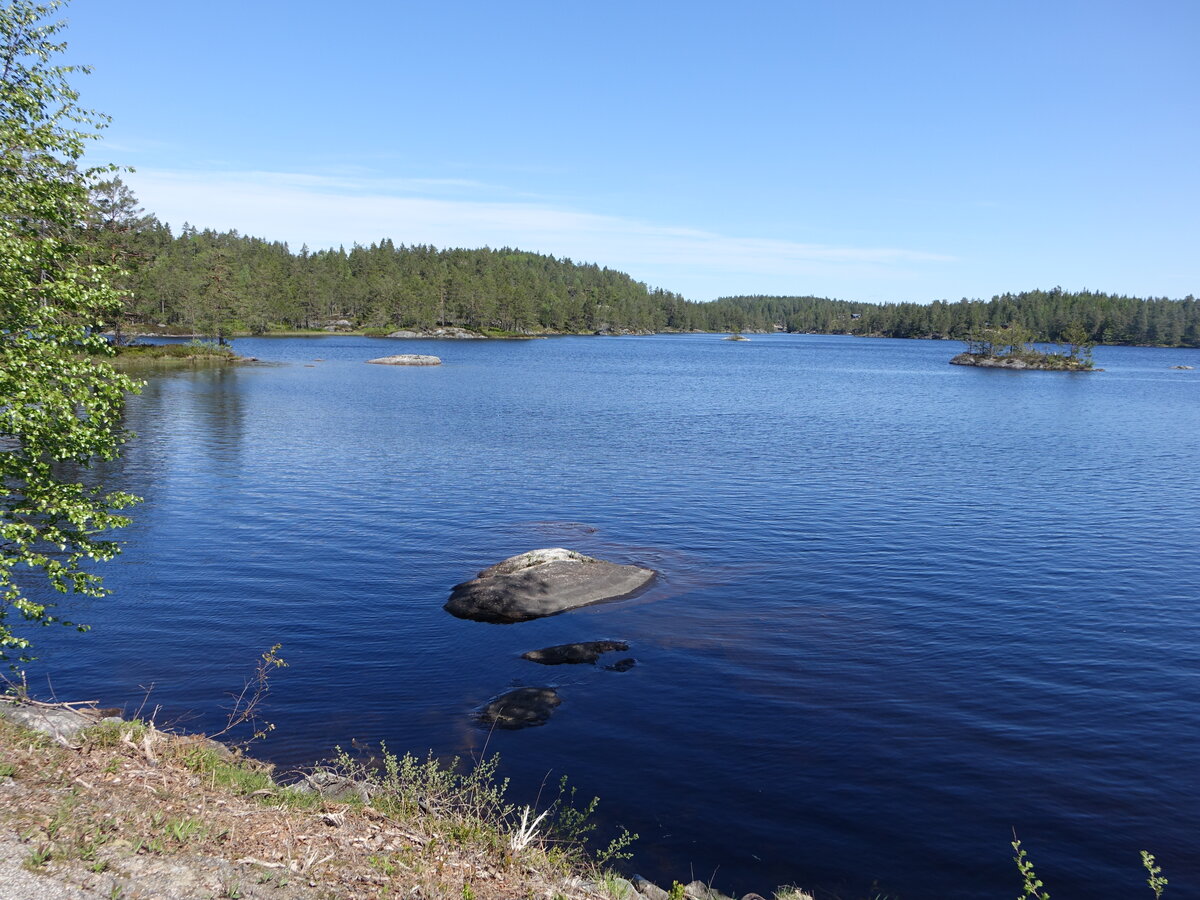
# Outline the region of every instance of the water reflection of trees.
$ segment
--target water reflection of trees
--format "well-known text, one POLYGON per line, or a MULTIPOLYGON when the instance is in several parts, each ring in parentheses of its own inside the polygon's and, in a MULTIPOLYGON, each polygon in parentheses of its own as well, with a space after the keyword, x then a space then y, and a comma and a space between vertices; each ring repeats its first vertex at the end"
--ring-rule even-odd
MULTIPOLYGON (((132 433, 118 460, 97 462, 87 479, 140 495, 149 507, 167 499, 177 479, 212 478, 216 484, 225 478, 236 477, 241 469, 246 428, 246 409, 237 367, 215 367, 168 374, 155 374, 146 378, 141 393, 128 398, 124 414, 124 426, 132 433)), ((138 520, 138 507, 132 513, 138 520)))

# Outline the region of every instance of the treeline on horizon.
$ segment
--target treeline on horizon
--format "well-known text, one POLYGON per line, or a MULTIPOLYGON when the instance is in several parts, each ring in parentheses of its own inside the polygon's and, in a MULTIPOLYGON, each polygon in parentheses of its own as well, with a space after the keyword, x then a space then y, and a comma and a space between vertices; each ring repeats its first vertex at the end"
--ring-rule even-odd
POLYGON ((92 226, 98 254, 128 269, 122 320, 112 324, 124 332, 157 325, 210 336, 319 328, 344 320, 357 329, 393 330, 456 326, 483 332, 522 333, 662 332, 667 331, 839 333, 904 338, 965 339, 973 330, 1019 323, 1042 341, 1060 341, 1077 325, 1095 342, 1200 347, 1200 306, 1195 299, 1142 298, 1056 288, 971 300, 876 304, 808 296, 736 296, 709 302, 691 301, 608 268, 510 248, 440 249, 427 245, 397 245, 387 238, 369 246, 294 252, 284 242, 185 226, 178 232, 139 209, 129 190, 117 180, 95 191, 96 216, 92 226))
POLYGON ((1133 297, 1088 291, 1071 292, 1057 287, 995 296, 988 300, 934 301, 930 303, 895 303, 877 304, 810 297, 745 296, 720 298, 714 304, 744 310, 747 323, 743 328, 764 330, 779 324, 788 332, 835 333, 903 338, 964 339, 982 329, 1020 324, 1042 342, 1067 342, 1073 329, 1080 326, 1093 343, 1199 347, 1200 343, 1200 302, 1190 295, 1181 300, 1133 297))

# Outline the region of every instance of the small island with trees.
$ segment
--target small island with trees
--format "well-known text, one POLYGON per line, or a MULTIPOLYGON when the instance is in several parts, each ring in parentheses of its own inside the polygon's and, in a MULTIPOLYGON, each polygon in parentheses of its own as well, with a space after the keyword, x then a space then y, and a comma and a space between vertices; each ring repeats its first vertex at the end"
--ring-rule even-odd
POLYGON ((967 350, 950 359, 950 364, 1022 370, 1031 369, 1061 371, 1103 371, 1094 368, 1092 352, 1095 345, 1084 328, 1078 324, 1069 326, 1064 331, 1064 345, 1060 343, 1058 352, 1043 351, 1033 345, 1034 334, 1019 323, 1012 323, 1001 328, 987 327, 972 330, 966 340, 967 350))

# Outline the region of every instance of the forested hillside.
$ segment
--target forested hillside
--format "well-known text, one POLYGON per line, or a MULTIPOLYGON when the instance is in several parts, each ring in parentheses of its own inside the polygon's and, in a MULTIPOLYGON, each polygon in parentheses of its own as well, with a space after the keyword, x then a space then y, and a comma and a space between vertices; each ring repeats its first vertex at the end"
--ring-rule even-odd
POLYGON ((651 289, 620 271, 512 249, 439 249, 429 246, 398 246, 386 239, 366 247, 294 253, 283 243, 186 227, 176 237, 166 226, 152 220, 125 239, 130 273, 125 330, 154 323, 208 335, 320 327, 344 319, 357 328, 416 328, 451 325, 477 330, 591 332, 604 329, 638 331, 703 328, 709 324, 699 308, 673 293, 651 289))
POLYGON ((707 303, 693 302, 609 268, 509 248, 439 249, 425 245, 397 245, 387 238, 369 246, 294 252, 285 244, 231 232, 200 231, 186 224, 178 234, 138 208, 135 197, 117 180, 94 191, 95 214, 90 225, 98 258, 126 267, 125 310, 114 327, 127 332, 159 325, 210 336, 315 328, 342 321, 357 329, 429 328, 445 324, 486 332, 526 333, 619 331, 782 331, 963 339, 977 327, 1020 324, 1039 340, 1057 341, 1081 327, 1093 342, 1200 346, 1200 308, 1195 299, 1141 298, 1055 289, 952 302, 874 304, 813 297, 732 296, 707 303))

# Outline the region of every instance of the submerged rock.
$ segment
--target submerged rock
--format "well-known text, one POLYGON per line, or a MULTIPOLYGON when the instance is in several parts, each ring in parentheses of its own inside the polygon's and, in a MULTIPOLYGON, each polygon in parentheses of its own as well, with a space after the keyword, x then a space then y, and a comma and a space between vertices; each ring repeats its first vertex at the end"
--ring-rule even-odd
POLYGON ((477 718, 483 724, 511 730, 544 725, 562 702, 555 689, 546 687, 538 688, 526 687, 512 690, 488 702, 478 713, 477 718))
POLYGON ((627 651, 629 647, 628 643, 617 641, 592 641, 552 646, 523 653, 521 658, 547 665, 595 663, 603 653, 617 651, 627 651))
POLYGON ((366 362, 373 364, 401 366, 435 366, 441 364, 441 359, 437 356, 414 354, 401 354, 371 359, 366 362))
POLYGON ((607 671, 621 672, 625 672, 636 666, 636 659, 631 657, 621 659, 610 665, 604 667, 607 671))
POLYGON ((518 622, 556 614, 595 603, 628 597, 650 584, 656 576, 652 570, 633 565, 621 565, 596 559, 562 548, 550 548, 532 551, 512 557, 479 572, 478 577, 454 587, 444 609, 461 618, 500 623, 518 622))

